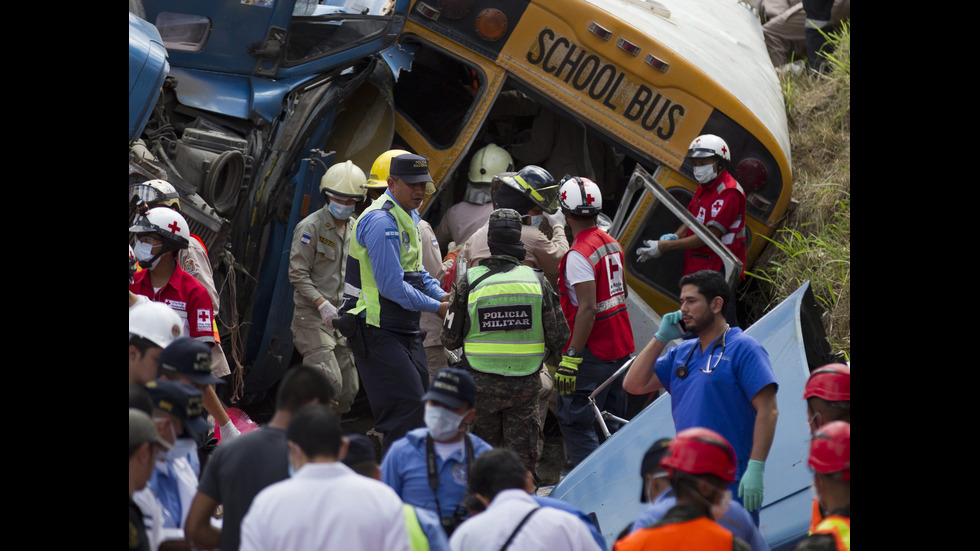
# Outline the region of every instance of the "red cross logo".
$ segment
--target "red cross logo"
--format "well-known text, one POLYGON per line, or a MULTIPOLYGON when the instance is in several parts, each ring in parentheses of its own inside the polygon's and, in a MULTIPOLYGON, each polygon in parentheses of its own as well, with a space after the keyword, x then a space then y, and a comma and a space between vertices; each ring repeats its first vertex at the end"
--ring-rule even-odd
POLYGON ((561 195, 561 199, 564 201, 567 201, 567 191, 562 191, 561 195))
POLYGON ((199 310, 199 318, 201 322, 206 322, 209 320, 209 316, 207 314, 206 310, 199 310))
POLYGON ((587 194, 586 198, 586 202, 591 205, 595 200, 595 199, 591 194, 587 194))
POLYGON ((180 228, 179 227, 176 220, 175 220, 167 227, 175 234, 177 234, 180 228))
POLYGON ((723 146, 721 149, 721 150, 723 153, 727 154, 727 148, 723 146))

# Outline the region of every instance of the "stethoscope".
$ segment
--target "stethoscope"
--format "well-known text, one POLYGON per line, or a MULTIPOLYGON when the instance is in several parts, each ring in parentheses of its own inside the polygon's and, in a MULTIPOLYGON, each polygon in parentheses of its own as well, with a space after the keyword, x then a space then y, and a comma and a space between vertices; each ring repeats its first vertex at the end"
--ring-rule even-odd
MULTIPOLYGON (((706 364, 707 370, 699 368, 704 373, 709 374, 713 372, 720 362, 724 354, 727 334, 731 326, 727 324, 725 331, 719 339, 716 339, 709 350, 708 358, 706 364), (711 359, 715 349, 720 345, 722 349, 715 362, 714 366, 711 366, 711 359)), ((679 366, 676 370, 676 374, 679 379, 684 379, 688 376, 689 371, 687 366, 692 356, 695 349, 700 347, 696 342, 692 347, 683 365, 679 366)))

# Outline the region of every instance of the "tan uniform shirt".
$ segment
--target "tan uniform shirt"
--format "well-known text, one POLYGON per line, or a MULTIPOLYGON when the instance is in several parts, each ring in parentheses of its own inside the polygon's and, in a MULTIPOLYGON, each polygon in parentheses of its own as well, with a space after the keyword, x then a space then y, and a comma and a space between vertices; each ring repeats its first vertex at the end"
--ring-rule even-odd
MULTIPOLYGON (((553 288, 557 289, 558 270, 561 259, 569 249, 569 244, 563 228, 559 231, 554 232, 550 241, 539 228, 525 225, 522 228, 522 241, 525 246, 526 255, 523 264, 543 271, 553 288)), ((489 248, 487 244, 488 223, 474 233, 466 243, 460 253, 466 260, 467 269, 480 265, 479 261, 490 256, 489 248)))
MULTIPOLYGON (((425 269, 432 277, 442 282, 445 272, 442 262, 441 250, 432 227, 427 221, 421 220, 418 225, 421 236, 422 248, 422 262, 425 269)), ((426 337, 423 342, 423 347, 441 346, 442 319, 437 314, 429 312, 422 312, 420 319, 420 328, 427 332, 426 337)))
POLYGON ((486 225, 493 210, 492 202, 478 205, 464 201, 452 206, 443 217, 436 229, 436 236, 440 243, 448 246, 451 241, 459 245, 463 243, 482 226, 486 225))
POLYGON ((294 231, 294 237, 290 250, 288 277, 294 288, 294 302, 296 310, 311 316, 321 317, 314 303, 318 298, 323 297, 339 308, 343 291, 347 256, 352 233, 353 218, 349 218, 343 229, 338 228, 328 209, 324 207, 309 215, 298 223, 294 231))

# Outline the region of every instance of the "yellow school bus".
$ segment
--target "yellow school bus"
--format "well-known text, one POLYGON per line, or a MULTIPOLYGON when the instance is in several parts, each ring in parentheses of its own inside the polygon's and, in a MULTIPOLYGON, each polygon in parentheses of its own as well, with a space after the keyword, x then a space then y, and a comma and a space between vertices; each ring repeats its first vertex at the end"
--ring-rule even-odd
MULTIPOLYGON (((644 241, 675 230, 684 217, 669 206, 663 192, 685 207, 697 186, 685 156, 691 141, 702 133, 721 135, 732 149, 729 170, 741 184, 747 196, 748 267, 754 262, 789 207, 792 183, 789 140, 781 89, 766 50, 758 17, 745 3, 727 0, 413 0, 397 43, 381 53, 393 75, 394 145, 427 156, 438 189, 422 206, 422 215, 435 226, 444 212, 462 198, 471 155, 489 142, 510 150, 517 167, 533 163, 548 169, 558 181, 565 173, 592 178, 602 188, 604 221, 626 250, 628 283, 640 299, 660 314, 676 308, 682 253, 673 252, 640 264, 634 252, 644 241)), ((737 266, 731 266, 728 273, 737 282, 737 266)))

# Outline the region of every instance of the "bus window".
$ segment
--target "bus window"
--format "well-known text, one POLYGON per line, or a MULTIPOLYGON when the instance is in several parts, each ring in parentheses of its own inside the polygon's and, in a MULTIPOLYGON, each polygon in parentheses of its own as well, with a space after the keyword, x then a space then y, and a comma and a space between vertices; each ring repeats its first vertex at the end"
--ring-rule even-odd
POLYGON ((401 72, 394 87, 397 108, 431 144, 441 149, 446 149, 453 146, 461 130, 465 125, 477 91, 480 87, 479 71, 456 59, 444 54, 421 42, 405 39, 401 45, 414 51, 411 70, 401 72))

